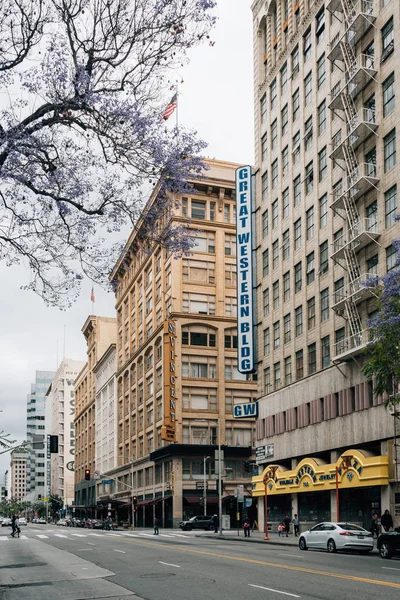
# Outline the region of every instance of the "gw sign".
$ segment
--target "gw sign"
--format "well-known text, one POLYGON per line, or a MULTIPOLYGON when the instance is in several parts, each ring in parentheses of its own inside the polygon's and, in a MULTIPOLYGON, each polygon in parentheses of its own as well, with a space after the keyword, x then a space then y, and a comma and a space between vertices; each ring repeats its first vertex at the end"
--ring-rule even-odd
POLYGON ((250 403, 240 404, 234 405, 233 410, 233 418, 242 418, 257 417, 258 411, 258 403, 250 403))
POLYGON ((237 231, 236 233, 237 251, 237 309, 238 331, 238 370, 242 373, 252 373, 255 369, 253 327, 253 269, 252 218, 252 166, 243 166, 235 170, 237 213, 236 222, 237 231))

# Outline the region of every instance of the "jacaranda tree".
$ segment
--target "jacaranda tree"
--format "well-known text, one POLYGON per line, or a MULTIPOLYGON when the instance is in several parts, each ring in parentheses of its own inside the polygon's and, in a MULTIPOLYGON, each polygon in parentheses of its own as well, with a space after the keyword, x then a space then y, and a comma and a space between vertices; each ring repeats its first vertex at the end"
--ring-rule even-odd
MULTIPOLYGON (((23 262, 29 266, 32 276, 25 287, 41 295, 48 304, 66 306, 77 296, 83 275, 104 284, 122 244, 117 235, 123 225, 134 226, 151 187, 157 185, 159 191, 157 205, 145 215, 145 222, 150 236, 156 231, 155 222, 172 208, 173 195, 188 192, 187 176, 201 172, 202 164, 199 155, 204 145, 193 132, 167 126, 160 115, 172 94, 170 81, 176 80, 176 69, 185 63, 189 49, 207 38, 215 19, 213 0, 2 0, 0 4, 0 199, 0 258, 10 266, 23 262)), ((162 231, 160 241, 177 253, 187 253, 193 239, 172 224, 162 231)))
POLYGON ((371 342, 367 349, 367 358, 363 368, 364 375, 369 379, 375 378, 374 390, 377 395, 388 394, 390 404, 397 404, 399 400, 398 390, 400 382, 400 240, 395 240, 393 244, 397 254, 395 266, 387 274, 373 282, 368 282, 368 285, 377 286, 378 306, 377 315, 368 322, 371 333, 371 342))

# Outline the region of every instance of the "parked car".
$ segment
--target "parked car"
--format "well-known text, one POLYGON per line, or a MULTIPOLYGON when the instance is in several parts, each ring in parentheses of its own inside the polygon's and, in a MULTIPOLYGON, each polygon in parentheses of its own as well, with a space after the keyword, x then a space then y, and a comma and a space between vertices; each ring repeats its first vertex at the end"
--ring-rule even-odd
POLYGON ((395 553, 400 554, 400 527, 396 527, 393 531, 384 532, 378 537, 377 546, 378 551, 381 557, 385 559, 390 559, 395 553))
POLYGON ((26 526, 27 525, 27 521, 25 517, 20 517, 19 520, 20 527, 22 525, 26 526))
POLYGON ((39 524, 46 524, 46 519, 43 517, 42 517, 38 519, 37 522, 39 524))
POLYGON ((180 522, 179 526, 182 530, 186 531, 190 531, 193 529, 200 529, 209 530, 214 528, 212 516, 206 515, 202 515, 200 516, 195 516, 188 520, 182 521, 180 522))
POLYGON ((85 522, 83 520, 75 518, 74 517, 71 521, 71 526, 74 527, 83 527, 85 526, 85 522))
POLYGON ((104 527, 104 521, 99 519, 92 519, 90 524, 90 528, 95 529, 103 529, 104 527))
POLYGON ((2 527, 7 526, 11 526, 11 518, 7 517, 4 517, 2 523, 1 522, 2 527))
POLYGON ((325 549, 332 553, 342 550, 357 550, 362 554, 366 554, 373 549, 373 538, 371 533, 358 525, 349 523, 344 523, 324 522, 316 525, 310 529, 301 533, 299 540, 299 547, 302 551, 314 548, 319 549, 325 549))
POLYGON ((59 526, 66 526, 67 524, 66 519, 63 518, 58 521, 57 521, 56 525, 59 526))

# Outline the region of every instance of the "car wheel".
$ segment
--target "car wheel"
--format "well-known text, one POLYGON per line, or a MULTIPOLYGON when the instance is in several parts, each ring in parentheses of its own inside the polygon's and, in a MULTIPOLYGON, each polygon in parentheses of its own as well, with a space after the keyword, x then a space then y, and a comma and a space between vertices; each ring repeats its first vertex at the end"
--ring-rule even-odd
POLYGON ((328 552, 332 553, 336 553, 337 552, 336 545, 333 539, 329 539, 327 544, 327 548, 328 552))
POLYGON ((185 529, 187 530, 185 531, 191 531, 193 529, 192 525, 187 525, 185 529))
POLYGON ((308 548, 306 544, 306 541, 304 537, 300 537, 299 542, 299 546, 300 550, 304 551, 308 550, 308 548))
POLYGON ((387 559, 391 559, 393 555, 393 550, 388 542, 384 541, 383 541, 379 549, 379 553, 381 557, 382 558, 387 559))

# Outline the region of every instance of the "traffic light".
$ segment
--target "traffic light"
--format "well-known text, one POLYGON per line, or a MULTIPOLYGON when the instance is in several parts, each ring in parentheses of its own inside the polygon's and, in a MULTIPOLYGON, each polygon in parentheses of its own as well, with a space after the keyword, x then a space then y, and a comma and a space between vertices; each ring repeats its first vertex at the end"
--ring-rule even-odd
POLYGON ((135 510, 137 506, 137 496, 133 496, 132 499, 132 503, 135 510))
POLYGON ((41 494, 38 494, 38 500, 41 500, 42 496, 41 494))
POLYGON ((90 469, 85 469, 85 480, 90 480, 91 476, 90 478, 90 469))
POLYGON ((53 453, 58 454, 58 435, 50 435, 49 444, 50 453, 53 453))

